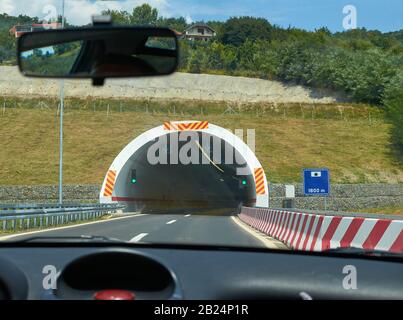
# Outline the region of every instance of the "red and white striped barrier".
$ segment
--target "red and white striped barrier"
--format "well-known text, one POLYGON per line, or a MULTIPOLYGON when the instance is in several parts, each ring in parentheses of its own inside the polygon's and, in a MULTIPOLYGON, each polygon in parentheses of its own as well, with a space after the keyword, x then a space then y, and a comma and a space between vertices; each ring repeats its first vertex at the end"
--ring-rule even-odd
POLYGON ((379 219, 363 217, 341 216, 327 216, 318 214, 293 212, 282 210, 243 207, 241 212, 239 218, 254 228, 272 237, 281 241, 290 247, 297 250, 316 251, 321 251, 333 248, 346 247, 355 247, 367 249, 383 250, 402 253, 403 251, 403 220, 379 219))

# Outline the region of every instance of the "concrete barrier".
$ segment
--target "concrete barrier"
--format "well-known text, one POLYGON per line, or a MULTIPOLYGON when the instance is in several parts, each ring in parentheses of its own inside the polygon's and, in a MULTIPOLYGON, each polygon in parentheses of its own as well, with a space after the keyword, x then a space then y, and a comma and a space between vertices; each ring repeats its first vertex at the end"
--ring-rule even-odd
POLYGON ((375 218, 359 216, 333 215, 329 215, 280 210, 265 208, 255 208, 243 207, 239 215, 239 218, 254 228, 272 237, 281 241, 291 248, 298 250, 313 251, 323 251, 329 249, 343 247, 355 247, 372 250, 371 249, 403 253, 403 219, 395 218, 390 219, 384 218, 375 218))

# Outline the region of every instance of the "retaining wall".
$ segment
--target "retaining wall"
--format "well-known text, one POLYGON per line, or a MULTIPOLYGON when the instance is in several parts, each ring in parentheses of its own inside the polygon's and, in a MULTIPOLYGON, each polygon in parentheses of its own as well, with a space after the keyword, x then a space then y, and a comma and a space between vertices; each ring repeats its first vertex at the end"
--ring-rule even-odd
MULTIPOLYGON (((52 185, 43 185, 41 186, 0 186, 0 203, 49 203, 58 202, 58 186, 52 185)), ((63 198, 65 202, 83 203, 90 202, 97 202, 99 199, 99 194, 101 187, 100 185, 65 185, 63 188, 63 198)))
MULTIPOLYGON (((403 184, 336 184, 331 186, 331 194, 327 200, 327 209, 335 211, 361 209, 376 207, 403 206, 403 184)), ((0 186, 0 203, 14 202, 18 203, 31 202, 39 202, 41 203, 58 201, 58 187, 54 185, 32 186, 0 186)), ((94 184, 95 185, 66 185, 63 188, 65 202, 93 202, 99 200, 99 193, 102 186, 94 184)), ((304 197, 302 189, 302 184, 295 184, 296 190, 295 207, 300 209, 321 210, 325 210, 323 197, 304 197)), ((281 208, 285 197, 285 184, 269 184, 270 192, 270 207, 275 208, 281 208)))
MULTIPOLYGON (((326 210, 341 211, 380 207, 403 206, 403 183, 398 184, 335 184, 331 185, 330 195, 326 200, 326 210)), ((325 210, 325 201, 324 197, 303 196, 303 184, 294 184, 295 188, 295 193, 294 208, 317 210, 325 210)), ((279 208, 283 207, 283 201, 285 198, 285 184, 269 184, 270 200, 270 207, 275 208, 279 208)))

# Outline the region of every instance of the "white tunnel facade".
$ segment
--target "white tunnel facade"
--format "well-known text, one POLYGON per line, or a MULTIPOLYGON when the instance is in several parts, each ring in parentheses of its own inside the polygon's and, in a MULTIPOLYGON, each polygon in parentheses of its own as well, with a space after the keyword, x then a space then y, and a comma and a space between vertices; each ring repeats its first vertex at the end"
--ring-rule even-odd
MULTIPOLYGON (((244 165, 248 172, 251 183, 251 191, 255 207, 268 207, 269 203, 268 186, 267 179, 261 164, 249 146, 240 138, 228 130, 219 126, 203 121, 180 121, 176 122, 167 122, 143 133, 130 142, 116 157, 107 172, 102 185, 99 198, 101 203, 117 203, 121 202, 134 204, 142 201, 141 197, 137 198, 128 192, 128 169, 133 161, 133 157, 140 152, 144 154, 144 149, 157 140, 174 133, 179 133, 182 131, 190 131, 208 135, 219 139, 233 148, 236 153, 240 154, 243 159, 244 165)), ((153 169, 153 173, 141 178, 146 179, 158 180, 160 184, 171 183, 161 176, 168 172, 162 166, 153 168, 148 166, 148 172, 153 169)), ((171 170, 169 179, 172 179, 172 175, 181 175, 180 171, 171 170)), ((188 171, 187 174, 191 178, 192 174, 188 171)), ((209 183, 205 183, 207 189, 209 183)), ((165 188, 162 184, 159 188, 165 188)), ((207 192, 202 190, 201 193, 207 192)))

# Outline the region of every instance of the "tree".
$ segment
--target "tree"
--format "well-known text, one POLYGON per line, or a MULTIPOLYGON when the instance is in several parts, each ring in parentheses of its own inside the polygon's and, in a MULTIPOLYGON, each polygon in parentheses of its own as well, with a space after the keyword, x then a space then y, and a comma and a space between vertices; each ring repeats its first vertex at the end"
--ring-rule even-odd
POLYGON ((187 24, 185 18, 181 17, 177 18, 166 18, 160 17, 157 22, 157 25, 163 27, 167 27, 175 30, 180 32, 184 32, 188 25, 187 24))
POLYGON ((42 57, 43 55, 43 53, 41 49, 34 49, 33 51, 33 55, 36 57, 42 57))
POLYGON ((203 51, 199 50, 192 50, 189 57, 188 62, 187 70, 191 73, 202 73, 203 69, 203 61, 205 60, 205 56, 203 51))
POLYGON ((102 12, 103 15, 107 15, 111 16, 112 20, 114 24, 123 25, 130 25, 131 23, 131 15, 126 11, 108 10, 106 10, 102 12))
POLYGON ((383 101, 386 111, 387 118, 390 124, 392 125, 391 130, 391 139, 392 145, 395 147, 396 153, 402 163, 403 161, 403 70, 401 70, 395 77, 391 78, 388 84, 385 89, 385 92, 383 97, 383 101))
POLYGON ((236 46, 240 46, 242 44, 247 40, 255 41, 259 39, 262 40, 270 40, 271 36, 272 27, 270 23, 265 19, 261 18, 247 17, 235 17, 227 20, 222 27, 220 33, 219 38, 222 43, 236 46))
POLYGON ((130 19, 131 24, 142 25, 155 25, 157 24, 158 16, 158 11, 156 8, 152 8, 150 5, 146 4, 142 4, 142 5, 135 8, 134 8, 131 16, 130 19))
MULTIPOLYGON (((154 8, 147 4, 142 5, 134 8, 131 14, 126 11, 110 10, 106 10, 101 13, 105 15, 111 15, 113 23, 120 25, 161 25, 160 20, 165 20, 162 18, 158 20, 158 9, 154 8)), ((183 21, 179 18, 175 22, 179 23, 183 21)), ((167 19, 172 22, 176 19, 167 19)))

